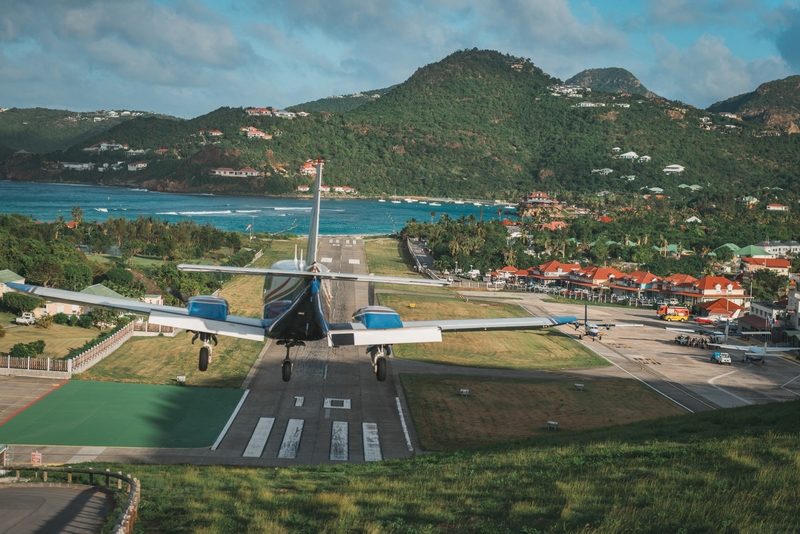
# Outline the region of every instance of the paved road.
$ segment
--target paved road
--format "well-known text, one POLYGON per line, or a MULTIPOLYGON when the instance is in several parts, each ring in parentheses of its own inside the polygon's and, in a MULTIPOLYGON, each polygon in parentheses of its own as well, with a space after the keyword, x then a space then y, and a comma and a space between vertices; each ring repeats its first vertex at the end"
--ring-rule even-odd
POLYGON ((0 376, 0 424, 1 424, 29 405, 66 382, 62 380, 12 376, 0 376))
POLYGON ((62 488, 35 486, 19 484, 1 484, 0 489, 0 534, 87 534, 99 532, 108 514, 112 509, 113 499, 104 493, 94 488, 62 488))

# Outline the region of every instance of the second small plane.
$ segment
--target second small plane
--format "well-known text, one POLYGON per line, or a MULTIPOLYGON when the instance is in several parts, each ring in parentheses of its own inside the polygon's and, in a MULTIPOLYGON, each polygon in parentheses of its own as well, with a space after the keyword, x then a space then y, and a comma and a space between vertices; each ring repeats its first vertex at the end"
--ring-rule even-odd
POLYGON ((582 339, 584 336, 588 336, 601 342, 602 338, 601 329, 609 330, 613 327, 640 327, 644 326, 643 324, 625 323, 590 323, 588 319, 588 305, 585 305, 585 313, 583 322, 578 321, 574 321, 575 329, 578 330, 582 327, 584 328, 584 333, 578 335, 578 339, 582 339))
POLYGON ((111 298, 23 284, 7 283, 10 288, 50 300, 87 306, 122 310, 149 316, 150 323, 180 328, 195 333, 192 343, 198 338, 202 343, 199 354, 198 368, 205 372, 211 360, 212 346, 219 335, 262 341, 267 336, 286 348, 286 356, 281 366, 282 380, 289 381, 292 373, 291 348, 326 339, 329 347, 364 346, 379 381, 385 381, 387 374, 387 357, 393 344, 411 343, 442 342, 442 332, 532 329, 578 322, 574 316, 509 318, 505 319, 440 320, 403 322, 395 309, 379 306, 366 306, 354 311, 352 323, 329 323, 332 300, 331 281, 346 281, 435 286, 450 285, 447 281, 353 274, 332 272, 316 259, 318 245, 322 179, 322 159, 316 165, 317 173, 306 260, 291 259, 279 261, 267 269, 182 264, 178 267, 181 271, 263 276, 265 280, 262 298, 262 319, 230 315, 227 301, 219 296, 203 295, 185 299, 185 307, 157 305, 125 299, 111 298))

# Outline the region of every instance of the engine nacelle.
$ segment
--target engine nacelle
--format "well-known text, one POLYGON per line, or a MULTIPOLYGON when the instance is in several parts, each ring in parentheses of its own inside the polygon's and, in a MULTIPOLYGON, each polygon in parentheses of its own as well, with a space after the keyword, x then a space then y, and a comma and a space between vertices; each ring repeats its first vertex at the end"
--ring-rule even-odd
POLYGON ((379 329, 402 328, 403 324, 397 312, 390 308, 383 306, 366 306, 358 309, 354 312, 353 317, 354 321, 362 323, 368 329, 379 329))
POLYGON ((222 321, 226 321, 228 314, 228 303, 224 298, 208 295, 191 297, 188 301, 187 306, 188 312, 190 316, 203 318, 222 321))

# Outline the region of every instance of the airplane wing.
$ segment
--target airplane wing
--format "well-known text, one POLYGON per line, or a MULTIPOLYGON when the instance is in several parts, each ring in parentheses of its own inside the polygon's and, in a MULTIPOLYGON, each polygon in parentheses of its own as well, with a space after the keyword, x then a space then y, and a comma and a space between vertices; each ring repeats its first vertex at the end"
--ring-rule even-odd
POLYGON ((738 350, 757 355, 768 355, 778 355, 778 353, 800 350, 800 348, 794 347, 762 347, 746 345, 715 344, 711 343, 710 342, 709 346, 731 350, 738 350))
POLYGON ((643 327, 645 324, 637 323, 605 323, 601 324, 591 324, 594 326, 606 328, 615 327, 643 327))
POLYGON ((487 319, 412 321, 403 322, 401 327, 387 328, 370 328, 361 322, 332 324, 328 335, 329 346, 378 345, 431 342, 440 342, 442 332, 504 330, 519 330, 540 328, 574 323, 578 320, 572 316, 538 317, 487 319))
POLYGON ((264 326, 262 320, 232 315, 228 315, 224 318, 212 318, 190 315, 188 309, 184 307, 151 304, 131 299, 106 297, 70 291, 9 282, 5 285, 17 291, 64 303, 121 310, 149 316, 150 323, 190 330, 260 341, 264 340, 264 326))
POLYGON ((445 280, 423 279, 345 273, 284 270, 261 268, 233 267, 229 266, 213 266, 189 264, 179 264, 178 269, 184 272, 196 272, 238 275, 273 276, 319 278, 337 280, 396 284, 426 286, 448 286, 452 283, 445 280))

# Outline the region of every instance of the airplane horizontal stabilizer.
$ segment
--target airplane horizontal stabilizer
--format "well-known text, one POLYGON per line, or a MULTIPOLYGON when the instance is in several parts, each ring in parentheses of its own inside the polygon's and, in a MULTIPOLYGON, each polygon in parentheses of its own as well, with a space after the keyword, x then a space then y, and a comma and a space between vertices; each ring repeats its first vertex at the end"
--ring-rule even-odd
POLYGON ((222 266, 212 266, 189 264, 179 264, 178 269, 184 272, 196 272, 235 275, 271 276, 315 278, 348 281, 383 283, 422 286, 435 286, 439 287, 451 285, 445 280, 440 280, 382 276, 359 274, 328 272, 285 270, 272 269, 222 266))
POLYGON ((224 321, 160 311, 152 311, 149 317, 149 323, 184 329, 190 331, 221 335, 257 341, 263 341, 265 336, 265 330, 260 320, 230 315, 224 321))

